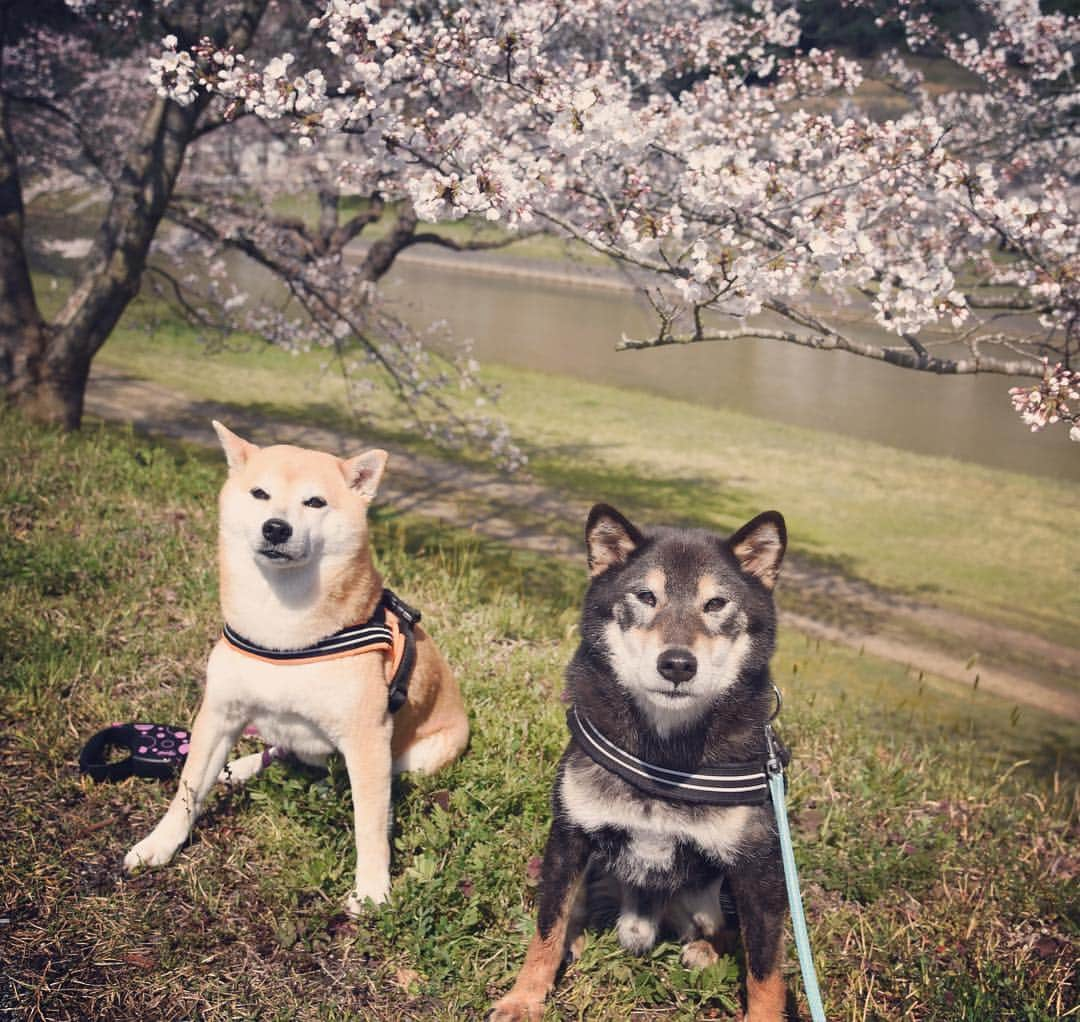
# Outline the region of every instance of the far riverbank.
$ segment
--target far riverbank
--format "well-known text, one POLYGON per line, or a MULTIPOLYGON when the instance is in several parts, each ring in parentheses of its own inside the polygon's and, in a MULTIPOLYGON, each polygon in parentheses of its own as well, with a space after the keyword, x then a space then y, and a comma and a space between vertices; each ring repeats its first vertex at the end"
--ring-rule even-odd
MULTIPOLYGON (((904 370, 841 352, 824 353, 766 340, 700 344, 618 353, 613 349, 622 335, 645 337, 655 328, 650 312, 628 276, 602 264, 569 256, 559 261, 512 255, 512 249, 497 252, 445 253, 432 247, 402 253, 382 288, 404 318, 422 331, 434 320, 446 321, 456 340, 471 339, 476 357, 482 362, 553 373, 727 409, 784 423, 868 440, 909 451, 1026 473, 1080 482, 1080 448, 1059 428, 1032 435, 1012 409, 1007 388, 1032 381, 996 375, 950 377, 904 370)), ((837 310, 830 315, 856 334, 881 334, 874 325, 855 318, 854 310, 837 310)))

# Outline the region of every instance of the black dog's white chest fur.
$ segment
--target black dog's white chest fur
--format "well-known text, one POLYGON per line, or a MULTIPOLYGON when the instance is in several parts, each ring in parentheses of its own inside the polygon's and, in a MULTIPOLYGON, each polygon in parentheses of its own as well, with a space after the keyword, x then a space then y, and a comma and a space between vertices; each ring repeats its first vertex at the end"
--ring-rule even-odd
POLYGON ((608 867, 623 882, 642 888, 675 889, 687 880, 686 872, 720 871, 737 860, 743 848, 760 835, 760 807, 746 806, 721 807, 684 805, 647 798, 582 755, 571 755, 566 761, 559 783, 557 796, 560 806, 572 823, 591 836, 608 861, 608 867))

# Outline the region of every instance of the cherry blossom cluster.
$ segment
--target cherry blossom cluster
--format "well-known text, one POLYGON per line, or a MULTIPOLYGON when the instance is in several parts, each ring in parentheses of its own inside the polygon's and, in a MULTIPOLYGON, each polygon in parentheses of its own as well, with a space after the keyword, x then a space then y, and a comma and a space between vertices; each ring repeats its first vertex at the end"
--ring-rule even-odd
POLYGON ((1059 363, 1051 367, 1045 359, 1043 377, 1035 386, 1023 387, 1013 387, 1009 391, 1014 408, 1034 433, 1049 425, 1061 422, 1069 426, 1070 439, 1080 442, 1080 373, 1071 371, 1059 363))
POLYGON ((286 53, 271 58, 260 68, 253 67, 242 53, 216 47, 212 41, 204 39, 189 52, 177 49, 177 38, 171 34, 163 40, 164 49, 160 57, 151 58, 149 80, 160 96, 167 96, 184 107, 194 102, 199 88, 229 97, 233 114, 241 107, 259 117, 272 118, 291 116, 297 118, 297 132, 307 145, 315 118, 324 113, 327 102, 325 77, 319 68, 311 69, 301 76, 290 77, 289 68, 295 61, 294 54, 286 53))
POLYGON ((195 101, 198 77, 194 60, 191 54, 186 51, 177 50, 178 41, 176 35, 168 35, 162 40, 163 50, 161 56, 149 58, 150 69, 149 80, 160 96, 169 97, 184 107, 195 101))
MULTIPOLYGON (((516 230, 536 224, 566 234, 638 271, 660 316, 655 344, 708 339, 724 319, 751 333, 766 315, 786 319, 799 337, 834 343, 844 328, 830 313, 841 306, 867 310, 883 339, 862 345, 877 358, 940 371, 995 371, 1039 375, 1044 353, 1068 367, 1080 352, 1080 237, 1075 189, 1065 171, 1077 154, 1069 120, 1076 101, 1072 52, 1080 39, 1080 18, 1041 14, 1033 0, 985 4, 990 29, 979 39, 947 36, 920 0, 884 6, 882 16, 902 20, 911 46, 943 54, 971 75, 970 88, 931 91, 897 54, 886 57, 884 73, 899 84, 906 105, 889 119, 871 117, 858 103, 866 69, 836 53, 799 50, 795 8, 763 0, 738 13, 698 0, 674 8, 660 0, 544 0, 511 6, 491 0, 462 5, 444 0, 419 7, 333 0, 311 26, 326 56, 318 65, 285 52, 260 62, 199 45, 189 53, 199 87, 267 120, 285 120, 308 143, 344 131, 362 143, 346 168, 359 188, 390 181, 424 220, 479 218, 516 230), (947 340, 961 345, 960 356, 929 351, 947 340)), ((168 46, 154 67, 158 88, 189 102, 193 70, 168 46)))

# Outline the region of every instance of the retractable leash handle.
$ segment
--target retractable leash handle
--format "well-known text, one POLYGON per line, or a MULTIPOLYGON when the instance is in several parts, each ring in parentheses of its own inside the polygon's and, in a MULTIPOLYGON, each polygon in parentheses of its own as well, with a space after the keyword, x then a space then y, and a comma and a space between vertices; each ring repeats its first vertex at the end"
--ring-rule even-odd
POLYGON ((123 780, 132 775, 155 779, 169 779, 182 767, 188 753, 190 737, 188 730, 155 723, 114 724, 100 731, 89 740, 81 751, 79 762, 80 771, 98 782, 123 780), (126 758, 115 760, 107 759, 107 751, 111 748, 125 749, 130 753, 126 758))
POLYGON ((785 882, 796 945, 807 1000, 813 1022, 826 1022, 825 1014, 811 952, 786 809, 784 772, 777 741, 770 724, 766 722, 765 731, 768 752, 767 771, 771 796, 779 835, 785 882))

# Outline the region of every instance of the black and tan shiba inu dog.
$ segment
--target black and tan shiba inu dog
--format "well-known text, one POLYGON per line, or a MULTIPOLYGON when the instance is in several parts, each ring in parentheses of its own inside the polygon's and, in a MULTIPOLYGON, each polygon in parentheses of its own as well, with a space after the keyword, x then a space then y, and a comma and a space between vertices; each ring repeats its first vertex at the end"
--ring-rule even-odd
POLYGON ((544 855, 539 892, 538 928, 513 989, 493 1007, 492 1020, 540 1019, 543 1002, 588 913, 585 891, 605 887, 618 897, 616 931, 623 946, 638 954, 651 949, 662 927, 685 941, 684 962, 695 967, 715 960, 725 922, 720 891, 725 884, 735 904, 747 962, 747 1022, 774 1022, 784 1016, 785 992, 781 971, 786 896, 778 840, 767 795, 765 726, 776 706, 768 665, 775 645, 776 615, 772 594, 786 546, 785 522, 777 512, 764 512, 727 539, 699 530, 661 529, 644 534, 613 508, 598 504, 589 515, 585 533, 592 580, 585 597, 579 646, 567 670, 571 740, 559 764, 553 795, 553 820, 544 855))

